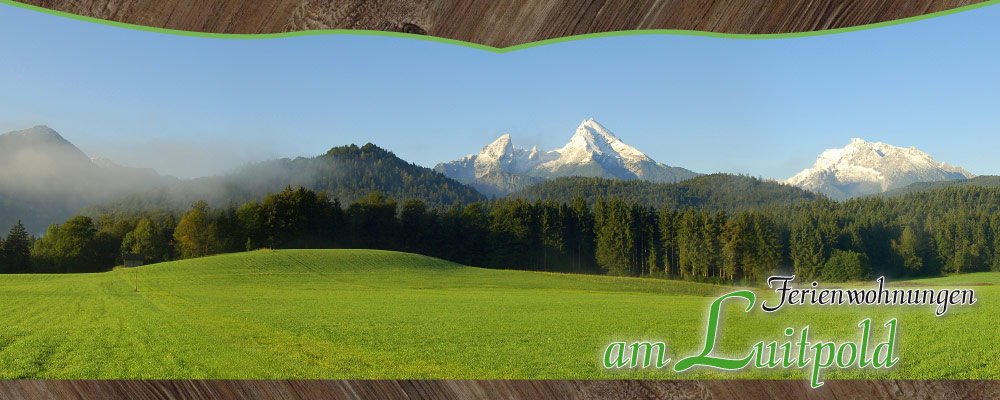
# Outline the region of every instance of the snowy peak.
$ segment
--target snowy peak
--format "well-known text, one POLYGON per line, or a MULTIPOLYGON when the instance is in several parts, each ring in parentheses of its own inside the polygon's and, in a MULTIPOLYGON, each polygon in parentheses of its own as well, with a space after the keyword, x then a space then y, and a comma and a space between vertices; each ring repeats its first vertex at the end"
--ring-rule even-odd
POLYGON ((939 163, 930 156, 914 147, 902 148, 879 142, 869 142, 859 138, 852 138, 844 148, 826 150, 820 155, 812 168, 805 169, 787 180, 786 183, 809 190, 822 192, 835 199, 844 199, 852 197, 873 194, 908 185, 915 182, 921 182, 971 178, 975 176, 962 168, 943 163, 939 163))
POLYGON ((465 158, 473 163, 475 177, 481 177, 501 171, 524 173, 541 163, 552 159, 557 156, 547 153, 539 152, 536 146, 532 150, 520 149, 515 147, 509 134, 504 134, 490 144, 482 148, 478 155, 471 155, 465 158))
POLYGON ((599 136, 604 138, 610 142, 619 140, 612 132, 596 121, 592 118, 582 121, 580 125, 577 129, 576 134, 587 133, 593 136, 599 136))
POLYGON ((583 159, 575 161, 584 161, 589 160, 591 156, 612 153, 611 143, 620 140, 609 131, 592 119, 582 122, 566 145, 557 151, 565 157, 571 155, 581 155, 583 159))
POLYGON ((479 154, 470 155, 462 159, 436 165, 435 170, 460 181, 472 185, 487 195, 505 195, 529 184, 543 180, 566 176, 583 176, 625 179, 641 179, 662 182, 674 182, 699 175, 685 169, 672 167, 656 162, 637 149, 626 144, 611 131, 592 118, 581 122, 566 145, 561 148, 545 152, 535 147, 529 150, 515 147, 509 134, 505 134, 481 150, 479 154))
POLYGON ((593 161, 597 157, 604 156, 630 162, 655 162, 640 151, 626 144, 606 128, 592 118, 582 122, 569 141, 563 148, 556 150, 560 155, 557 164, 578 164, 593 161))
POLYGON ((514 149, 510 134, 504 134, 490 144, 482 148, 480 155, 481 158, 496 160, 502 159, 506 157, 508 158, 513 155, 514 149))

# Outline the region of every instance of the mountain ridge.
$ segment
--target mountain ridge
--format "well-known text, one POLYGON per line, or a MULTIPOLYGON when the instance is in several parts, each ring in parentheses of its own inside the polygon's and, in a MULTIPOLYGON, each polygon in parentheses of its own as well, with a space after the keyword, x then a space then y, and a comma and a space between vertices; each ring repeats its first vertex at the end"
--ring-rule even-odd
POLYGON ((485 200, 483 196, 471 188, 424 167, 403 160, 390 151, 369 143, 363 146, 351 145, 334 147, 320 156, 288 158, 263 161, 249 165, 229 174, 197 178, 120 197, 104 203, 87 207, 78 212, 83 215, 95 216, 105 213, 121 215, 144 210, 158 210, 177 212, 187 210, 194 201, 204 201, 215 207, 261 200, 268 194, 278 192, 287 187, 301 187, 316 191, 322 191, 346 204, 360 199, 376 191, 399 201, 413 199, 420 200, 432 206, 449 206, 455 203, 485 200))
POLYGON ((675 182, 701 175, 683 168, 670 166, 657 162, 639 150, 626 144, 611 131, 591 118, 581 122, 566 146, 548 151, 541 151, 534 147, 530 150, 515 147, 509 134, 504 134, 491 143, 483 147, 478 154, 472 154, 457 160, 435 165, 434 170, 474 187, 487 196, 503 196, 533 184, 561 177, 577 176, 648 180, 656 182, 675 182))
POLYGON ((151 169, 125 167, 101 158, 91 158, 53 129, 42 124, 30 128, 0 134, 0 229, 5 230, 20 220, 31 233, 42 233, 48 224, 61 221, 70 216, 81 207, 110 199, 120 195, 168 183, 176 178, 161 175, 151 169))
POLYGON ((852 138, 849 144, 842 148, 829 149, 820 154, 812 167, 803 170, 784 181, 788 184, 812 191, 821 192, 834 199, 841 200, 853 197, 877 194, 918 182, 944 181, 956 179, 968 179, 976 176, 961 168, 934 160, 931 156, 913 147, 906 148, 894 146, 880 142, 869 142, 859 138, 852 138))
POLYGON ((701 197, 705 190, 725 191, 724 200, 734 204, 741 189, 764 202, 803 199, 801 194, 770 187, 780 183, 820 193, 837 200, 863 195, 886 194, 958 185, 993 185, 997 177, 977 177, 959 167, 937 161, 915 147, 905 148, 854 138, 845 148, 825 150, 813 166, 782 182, 767 180, 750 181, 725 174, 704 175, 659 163, 625 142, 591 118, 583 121, 565 146, 550 151, 516 148, 509 133, 483 147, 480 152, 449 163, 440 163, 432 170, 400 159, 391 152, 372 144, 334 147, 320 156, 268 160, 245 166, 230 174, 185 180, 160 175, 153 169, 124 167, 102 157, 91 158, 53 129, 43 125, 0 135, 0 229, 22 219, 32 232, 39 233, 50 223, 60 222, 77 212, 93 216, 107 211, 157 208, 175 210, 187 209, 193 201, 204 200, 215 205, 254 200, 292 185, 325 192, 344 201, 353 201, 370 191, 378 191, 398 199, 418 199, 437 207, 500 196, 543 198, 554 189, 593 197, 593 193, 579 192, 585 187, 604 194, 663 199, 669 197, 681 205, 677 192, 701 197), (705 179, 668 190, 656 185, 686 181, 700 176, 705 179), (573 183, 581 187, 565 189, 573 183))

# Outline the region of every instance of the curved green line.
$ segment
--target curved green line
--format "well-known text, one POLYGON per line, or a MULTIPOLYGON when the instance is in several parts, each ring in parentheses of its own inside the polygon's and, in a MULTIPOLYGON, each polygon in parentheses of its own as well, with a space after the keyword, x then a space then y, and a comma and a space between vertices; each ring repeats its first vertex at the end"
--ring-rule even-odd
POLYGON ((272 39, 319 35, 360 35, 408 38, 455 45, 497 53, 505 53, 540 46, 587 39, 639 35, 678 35, 733 39, 778 39, 828 35, 872 29, 902 24, 954 14, 1000 3, 1000 0, 991 0, 975 4, 918 16, 870 24, 841 28, 816 31, 772 34, 739 34, 673 29, 655 29, 616 31, 575 35, 538 41, 501 48, 478 44, 461 40, 414 34, 370 30, 332 29, 260 34, 236 34, 210 33, 163 28, 159 28, 107 20, 48 9, 11 0, 0 0, 0 4, 4 4, 29 10, 76 20, 116 27, 148 32, 203 38, 230 39, 272 39))

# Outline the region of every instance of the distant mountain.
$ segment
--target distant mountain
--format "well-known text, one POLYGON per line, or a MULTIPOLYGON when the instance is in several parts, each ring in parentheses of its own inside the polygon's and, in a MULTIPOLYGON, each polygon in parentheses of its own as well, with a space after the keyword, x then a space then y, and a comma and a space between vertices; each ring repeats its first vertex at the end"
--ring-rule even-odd
POLYGON ((195 201, 203 200, 213 206, 225 206, 231 203, 238 204, 261 199, 268 194, 280 191, 287 186, 298 186, 317 191, 325 191, 329 196, 338 198, 344 206, 375 191, 397 200, 418 199, 432 206, 449 206, 456 202, 471 202, 486 199, 474 189, 426 168, 404 161, 391 152, 370 143, 360 147, 355 145, 336 147, 321 156, 273 160, 253 164, 227 175, 200 178, 125 196, 106 203, 81 209, 80 214, 95 216, 102 213, 126 215, 152 210, 175 212, 187 210, 195 201))
POLYGON ((697 207, 712 210, 734 211, 784 205, 814 200, 821 195, 777 182, 739 175, 721 174, 713 174, 700 176, 676 183, 656 183, 645 181, 582 177, 566 177, 540 183, 513 193, 508 197, 535 200, 551 199, 562 202, 568 202, 577 197, 582 197, 590 204, 596 203, 599 198, 618 198, 639 203, 645 206, 678 210, 690 207, 697 207))
POLYGON ((887 198, 891 198, 903 196, 910 193, 922 192, 951 187, 963 187, 967 186, 990 187, 1000 187, 1000 176, 978 176, 968 179, 958 179, 946 181, 924 182, 919 182, 908 185, 904 187, 890 190, 878 195, 887 198))
POLYGON ((487 196, 502 196, 534 184, 555 178, 575 176, 646 180, 656 182, 677 182, 700 175, 683 168, 668 166, 657 162, 635 148, 626 144, 611 132, 591 118, 582 122, 566 145, 562 148, 550 151, 539 151, 536 146, 530 150, 515 148, 509 134, 503 135, 492 143, 482 148, 480 152, 452 162, 438 164, 434 169, 445 175, 472 186, 487 196))
POLYGON ((42 233, 48 224, 63 221, 81 207, 110 199, 125 194, 172 182, 175 178, 161 176, 151 169, 130 168, 117 165, 106 159, 91 159, 57 132, 46 126, 36 126, 29 129, 0 134, 0 232, 4 233, 20 219, 31 233, 42 233))
POLYGON ((974 175, 959 167, 937 162, 929 155, 913 147, 907 148, 898 147, 878 142, 869 142, 855 137, 845 148, 826 150, 820 155, 812 168, 805 169, 787 180, 787 183, 807 190, 821 192, 834 199, 841 200, 853 197, 875 194, 906 186, 916 182, 930 182, 972 178, 974 175))

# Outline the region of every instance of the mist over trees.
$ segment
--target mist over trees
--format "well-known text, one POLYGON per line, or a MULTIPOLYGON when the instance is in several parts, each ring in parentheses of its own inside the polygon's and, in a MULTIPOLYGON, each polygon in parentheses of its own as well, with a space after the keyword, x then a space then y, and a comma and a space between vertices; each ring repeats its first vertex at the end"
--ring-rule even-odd
POLYGON ((0 225, 5 229, 19 221, 29 232, 40 233, 51 222, 64 220, 86 205, 106 201, 125 194, 146 189, 172 181, 159 175, 152 170, 120 166, 103 159, 92 159, 53 130, 44 126, 38 126, 28 129, 0 134, 0 225))
POLYGON ((176 213, 185 211, 191 204, 201 201, 212 207, 223 207, 232 203, 239 204, 262 199, 268 194, 278 192, 287 186, 307 188, 350 203, 376 191, 398 199, 418 199, 432 206, 445 206, 456 202, 472 202, 486 199, 474 189, 430 170, 402 160, 389 151, 370 143, 361 146, 353 145, 334 147, 324 154, 316 157, 301 157, 266 161, 248 165, 230 174, 194 179, 124 196, 111 201, 83 208, 78 214, 94 217, 104 214, 127 214, 140 215, 147 210, 158 210, 176 213))
POLYGON ((105 214, 141 216, 151 210, 182 214, 193 202, 204 201, 209 207, 222 207, 232 203, 239 204, 264 198, 267 194, 281 191, 286 186, 303 187, 351 202, 378 190, 397 199, 419 199, 434 207, 449 205, 455 202, 472 202, 486 199, 474 189, 430 170, 399 159, 393 153, 372 144, 334 147, 320 156, 271 160, 250 164, 224 175, 187 180, 161 176, 152 170, 119 166, 105 159, 92 159, 49 127, 40 126, 0 135, 0 225, 5 229, 20 220, 30 234, 43 233, 50 223, 63 221, 76 214, 96 219, 105 214))
POLYGON ((414 252, 478 267, 590 273, 630 276, 659 276, 703 282, 758 282, 776 271, 789 272, 806 279, 829 281, 862 280, 881 275, 895 277, 1000 270, 1000 188, 956 187, 909 194, 895 199, 861 198, 840 203, 821 198, 806 202, 731 210, 685 207, 654 207, 618 198, 599 198, 592 206, 581 196, 568 202, 514 198, 431 207, 421 200, 409 199, 400 202, 377 191, 344 206, 334 197, 307 189, 287 187, 258 201, 214 207, 199 201, 182 214, 149 210, 141 215, 103 215, 95 220, 85 216, 73 217, 61 225, 53 225, 35 243, 16 225, 3 241, 3 272, 101 272, 121 263, 122 254, 141 253, 154 262, 265 248, 368 248, 414 252))

